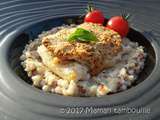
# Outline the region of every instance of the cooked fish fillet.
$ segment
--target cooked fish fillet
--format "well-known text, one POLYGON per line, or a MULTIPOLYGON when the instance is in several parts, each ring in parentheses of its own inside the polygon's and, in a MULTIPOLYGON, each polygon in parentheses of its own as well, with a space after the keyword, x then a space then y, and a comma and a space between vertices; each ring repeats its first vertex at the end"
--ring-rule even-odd
POLYGON ((60 77, 65 80, 85 80, 89 78, 87 78, 88 76, 88 69, 84 66, 76 62, 69 62, 66 64, 61 64, 58 59, 57 57, 52 56, 48 50, 47 50, 45 46, 42 45, 38 47, 37 51, 42 59, 43 64, 45 64, 49 69, 60 77))
POLYGON ((90 71, 91 75, 95 75, 102 71, 104 69, 112 66, 115 64, 115 60, 113 58, 122 50, 121 47, 121 39, 120 35, 116 32, 105 28, 105 27, 96 24, 90 23, 84 23, 76 27, 85 29, 91 31, 98 39, 98 41, 93 43, 94 42, 89 43, 81 42, 72 42, 72 43, 67 41, 68 36, 76 30, 76 28, 65 28, 61 30, 55 34, 44 37, 42 41, 43 44, 52 54, 53 55, 63 60, 71 60, 78 61, 79 63, 87 65, 90 71))

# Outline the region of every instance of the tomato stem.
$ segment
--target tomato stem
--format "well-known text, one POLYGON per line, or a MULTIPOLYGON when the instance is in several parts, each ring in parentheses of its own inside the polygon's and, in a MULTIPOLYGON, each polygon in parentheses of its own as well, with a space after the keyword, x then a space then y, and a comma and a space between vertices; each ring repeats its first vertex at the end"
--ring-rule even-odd
POLYGON ((122 13, 122 17, 126 20, 128 20, 131 16, 132 15, 128 13, 126 14, 127 13, 122 13))
POLYGON ((94 8, 92 3, 88 3, 86 12, 88 12, 86 13, 94 11, 94 8))
POLYGON ((126 20, 128 20, 131 16, 132 15, 128 13, 125 17, 126 20))

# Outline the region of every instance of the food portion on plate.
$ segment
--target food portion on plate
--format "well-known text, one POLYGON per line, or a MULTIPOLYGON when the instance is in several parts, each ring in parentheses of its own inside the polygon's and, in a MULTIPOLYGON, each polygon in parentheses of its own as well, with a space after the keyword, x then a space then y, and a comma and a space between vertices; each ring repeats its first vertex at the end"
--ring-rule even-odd
POLYGON ((33 81, 33 86, 37 87, 43 90, 43 91, 55 93, 67 96, 103 96, 112 93, 114 93, 125 90, 129 87, 131 87, 134 82, 143 68, 146 56, 143 46, 138 45, 138 43, 130 41, 126 36, 129 30, 129 26, 127 20, 128 16, 116 16, 109 19, 106 26, 103 25, 105 18, 101 10, 95 10, 89 6, 89 11, 86 15, 84 19, 84 23, 77 25, 73 24, 56 27, 39 35, 39 37, 35 40, 30 42, 25 48, 21 57, 21 63, 28 75, 33 81))

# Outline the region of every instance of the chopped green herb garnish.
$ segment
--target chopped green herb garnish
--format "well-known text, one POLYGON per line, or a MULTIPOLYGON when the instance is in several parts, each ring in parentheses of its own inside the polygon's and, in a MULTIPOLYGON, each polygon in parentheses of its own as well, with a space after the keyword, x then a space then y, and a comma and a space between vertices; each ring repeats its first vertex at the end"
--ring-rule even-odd
POLYGON ((82 28, 77 28, 76 31, 69 36, 68 41, 72 42, 76 41, 85 42, 97 41, 97 38, 96 37, 93 33, 82 28))

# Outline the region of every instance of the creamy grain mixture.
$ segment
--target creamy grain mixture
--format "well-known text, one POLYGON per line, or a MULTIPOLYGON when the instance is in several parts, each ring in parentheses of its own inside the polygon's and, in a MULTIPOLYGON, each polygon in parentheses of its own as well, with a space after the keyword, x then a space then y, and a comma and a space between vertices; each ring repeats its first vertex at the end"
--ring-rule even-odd
MULTIPOLYGON (((22 62, 21 63, 28 75, 33 80, 33 86, 37 87, 43 90, 43 91, 55 93, 67 96, 101 96, 116 92, 125 90, 132 85, 132 84, 136 79, 141 71, 143 69, 146 55, 143 46, 139 46, 138 43, 130 41, 128 38, 123 38, 120 45, 121 48, 116 48, 119 52, 112 57, 105 58, 106 64, 113 64, 109 67, 103 67, 102 66, 103 70, 99 69, 100 72, 97 74, 91 74, 89 67, 81 61, 71 61, 65 63, 53 54, 53 52, 48 49, 48 45, 43 44, 44 37, 46 41, 46 39, 53 38, 61 39, 65 39, 64 36, 71 32, 75 29, 76 25, 69 26, 65 26, 54 28, 51 30, 40 34, 38 38, 26 45, 25 49, 21 58, 22 62), (59 35, 59 31, 63 30, 63 35, 59 35)), ((103 29, 102 26, 96 26, 97 28, 93 25, 89 25, 89 23, 84 24, 80 25, 81 27, 86 26, 86 30, 88 26, 90 26, 97 31, 101 31, 103 29)), ((103 34, 105 35, 109 32, 113 33, 112 37, 116 40, 117 38, 116 45, 119 46, 120 41, 117 40, 121 39, 117 35, 116 37, 111 30, 103 34)), ((98 33, 100 37, 104 38, 105 37, 98 33)), ((87 61, 91 65, 93 63, 87 61)), ((106 53, 110 55, 109 51, 106 53)), ((112 52, 112 49, 109 50, 112 52)), ((57 48, 61 47, 63 46, 60 46, 57 48)), ((95 69, 97 68, 92 67, 95 69)))

